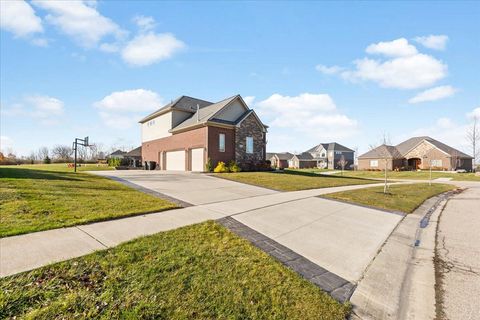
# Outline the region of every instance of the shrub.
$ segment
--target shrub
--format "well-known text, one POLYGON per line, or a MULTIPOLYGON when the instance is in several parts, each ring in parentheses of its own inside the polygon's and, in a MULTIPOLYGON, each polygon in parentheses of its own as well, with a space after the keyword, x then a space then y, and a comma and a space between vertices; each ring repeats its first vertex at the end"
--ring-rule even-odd
POLYGON ((43 159, 43 163, 46 164, 50 164, 51 163, 51 159, 47 156, 43 159))
POLYGON ((208 158, 206 163, 205 166, 205 170, 208 172, 212 172, 213 170, 213 166, 212 162, 210 158, 208 158))
POLYGON ((241 169, 238 165, 234 160, 231 160, 228 165, 228 168, 229 172, 240 172, 241 170, 241 169))
POLYGON ((224 162, 220 161, 217 165, 214 170, 215 173, 224 173, 228 172, 228 168, 225 164, 224 162))
POLYGON ((111 158, 107 160, 109 161, 108 162, 109 166, 114 167, 120 166, 121 160, 118 158, 111 158))

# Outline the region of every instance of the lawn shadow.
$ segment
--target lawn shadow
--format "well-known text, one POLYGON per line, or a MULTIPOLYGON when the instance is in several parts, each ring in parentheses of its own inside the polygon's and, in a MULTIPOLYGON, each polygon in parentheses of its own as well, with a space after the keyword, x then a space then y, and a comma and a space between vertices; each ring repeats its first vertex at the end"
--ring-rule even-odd
POLYGON ((2 167, 0 170, 0 179, 30 179, 53 180, 80 181, 82 180, 73 176, 72 177, 73 173, 61 172, 55 171, 39 170, 31 169, 13 168, 8 168, 2 167))

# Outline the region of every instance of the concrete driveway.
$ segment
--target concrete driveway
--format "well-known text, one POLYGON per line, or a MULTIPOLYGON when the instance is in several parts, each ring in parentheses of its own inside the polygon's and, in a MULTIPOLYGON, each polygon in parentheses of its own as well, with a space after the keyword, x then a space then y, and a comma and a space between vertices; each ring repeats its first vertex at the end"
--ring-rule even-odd
POLYGON ((152 190, 193 205, 199 205, 211 203, 239 199, 262 195, 273 194, 278 192, 272 190, 208 176, 209 175, 184 172, 162 171, 126 170, 119 170, 117 171, 93 171, 88 173, 109 177, 115 179, 121 179, 130 183, 152 190))

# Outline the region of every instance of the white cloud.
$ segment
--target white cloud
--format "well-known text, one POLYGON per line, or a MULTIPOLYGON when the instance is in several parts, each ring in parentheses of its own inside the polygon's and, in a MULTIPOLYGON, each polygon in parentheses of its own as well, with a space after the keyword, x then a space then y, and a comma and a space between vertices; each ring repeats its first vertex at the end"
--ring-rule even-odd
POLYGON ((255 101, 255 96, 244 96, 246 97, 242 97, 246 104, 249 106, 253 105, 254 99, 255 101))
POLYGON ((314 68, 318 71, 324 74, 329 74, 327 75, 336 74, 344 70, 344 68, 337 66, 330 66, 330 67, 320 64, 319 64, 314 68))
POLYGON ((381 42, 374 44, 369 45, 366 49, 366 52, 370 54, 379 54, 391 57, 397 57, 410 56, 414 55, 418 53, 417 49, 413 45, 409 44, 405 38, 402 38, 387 42, 381 42))
POLYGON ((13 147, 13 141, 10 137, 2 135, 1 137, 0 135, 0 149, 1 151, 6 153, 7 151, 13 147))
POLYGON ((133 90, 129 90, 113 92, 109 95, 105 96, 102 100, 95 102, 94 106, 99 109, 99 114, 104 123, 111 128, 128 128, 133 126, 140 118, 144 116, 146 112, 152 111, 158 109, 162 104, 162 98, 155 92, 143 89, 135 89, 133 90))
POLYGON ((173 34, 168 33, 156 34, 152 32, 151 33, 138 35, 129 42, 122 50, 122 58, 128 63, 135 66, 145 66, 170 58, 177 52, 186 47, 184 43, 176 38, 173 34))
POLYGON ((29 117, 37 119, 43 124, 51 124, 56 123, 58 119, 64 112, 64 102, 56 98, 44 95, 33 95, 25 97, 19 102, 12 105, 7 108, 3 108, 2 115, 16 117, 16 116, 29 117))
POLYGON ((1 1, 0 2, 0 27, 11 32, 17 37, 23 37, 43 32, 42 21, 35 13, 32 7, 27 2, 22 0, 18 1, 1 1))
POLYGON ((471 112, 467 113, 467 117, 470 119, 472 119, 476 117, 477 118, 480 120, 480 107, 476 107, 478 108, 473 109, 471 112))
POLYGON ((97 11, 95 1, 57 1, 35 0, 31 2, 36 6, 46 10, 48 13, 45 18, 48 22, 57 27, 64 33, 73 38, 73 40, 81 46, 89 48, 96 46, 102 38, 110 35, 119 38, 123 37, 125 33, 118 25, 108 18, 102 15, 97 11))
POLYGON ((150 31, 155 28, 156 24, 154 18, 150 16, 149 16, 138 15, 133 18, 133 22, 138 26, 141 32, 145 32, 150 31))
POLYGON ((447 41, 449 40, 448 36, 444 35, 431 35, 427 36, 423 36, 414 38, 415 41, 419 43, 425 47, 436 50, 445 50, 447 41))
MULTIPOLYGON (((272 129, 284 128, 289 129, 291 134, 302 133, 302 139, 335 139, 350 136, 357 130, 357 121, 339 112, 332 98, 327 94, 318 94, 304 93, 297 96, 285 96, 278 94, 274 94, 268 98, 255 104, 259 114, 269 120, 268 122, 272 129)), ((274 135, 268 139, 276 139, 274 135)))
POLYGON ((408 101, 409 103, 413 104, 417 103, 430 101, 434 101, 449 97, 454 95, 457 90, 451 86, 446 85, 448 86, 440 86, 429 89, 419 93, 408 101))
POLYGON ((438 127, 442 129, 446 129, 453 128, 454 126, 454 124, 450 118, 442 117, 444 118, 439 118, 436 123, 438 127))
POLYGON ((355 61, 356 70, 350 71, 346 71, 341 74, 346 79, 354 81, 361 80, 369 80, 377 83, 382 87, 402 89, 414 89, 429 86, 444 78, 447 73, 447 66, 440 61, 431 56, 419 53, 414 55, 400 57, 384 61, 367 58, 355 61))

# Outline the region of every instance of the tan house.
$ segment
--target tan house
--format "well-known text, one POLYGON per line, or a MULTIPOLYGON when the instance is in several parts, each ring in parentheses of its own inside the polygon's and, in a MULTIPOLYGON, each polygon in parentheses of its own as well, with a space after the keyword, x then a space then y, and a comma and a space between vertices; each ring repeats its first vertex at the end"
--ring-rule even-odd
POLYGON ((195 171, 204 171, 207 159, 210 159, 213 166, 222 161, 226 163, 232 160, 236 161, 241 168, 250 168, 256 164, 265 160, 266 152, 266 140, 267 126, 263 124, 254 111, 248 107, 240 95, 237 95, 215 103, 186 96, 182 96, 144 118, 140 121, 142 130, 142 161, 156 161, 160 170, 195 171))
POLYGON ((384 170, 386 165, 387 170, 420 170, 432 168, 434 170, 462 170, 472 171, 472 157, 433 138, 426 136, 411 138, 395 146, 382 145, 358 157, 358 170, 384 170))
POLYGON ((267 158, 265 158, 271 162, 271 167, 274 168, 281 169, 290 167, 289 166, 289 161, 294 155, 291 153, 287 152, 284 152, 280 153, 267 153, 267 158))

